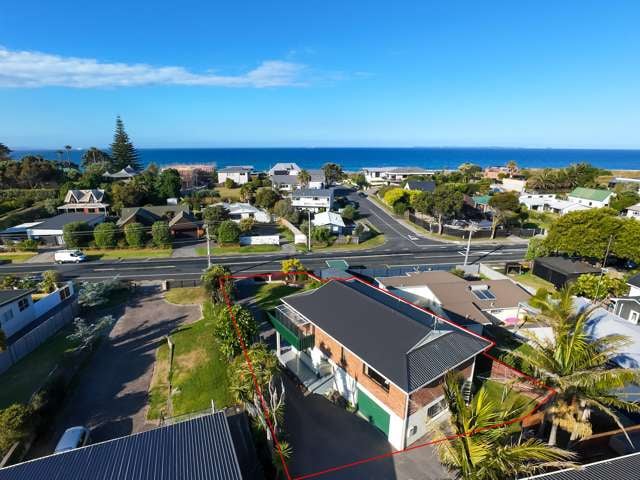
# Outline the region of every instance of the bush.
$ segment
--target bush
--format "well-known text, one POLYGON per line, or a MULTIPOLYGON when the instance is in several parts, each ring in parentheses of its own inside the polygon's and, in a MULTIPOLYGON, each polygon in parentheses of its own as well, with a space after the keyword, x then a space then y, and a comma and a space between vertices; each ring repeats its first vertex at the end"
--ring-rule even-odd
POLYGON ((408 207, 407 204, 401 201, 399 201, 393 204, 393 210, 395 214, 400 215, 404 215, 404 214, 408 207))
POLYGON ((103 223, 96 226, 93 233, 95 243, 96 247, 106 249, 110 248, 114 248, 117 244, 117 230, 116 226, 112 223, 103 223))
POLYGON ((111 293, 117 290, 122 290, 128 287, 125 284, 117 279, 100 282, 82 282, 78 291, 78 303, 81 307, 88 308, 100 306, 104 305, 109 301, 109 297, 111 293))
POLYGON ((161 221, 156 221, 152 226, 152 232, 153 244, 157 247, 166 247, 170 246, 172 242, 172 238, 170 228, 167 222, 161 221))
POLYGON ((20 251, 26 251, 37 252, 38 247, 38 243, 36 240, 32 239, 25 239, 27 240, 23 240, 16 245, 16 249, 20 251))
POLYGON ((8 407, 0 411, 0 458, 5 455, 15 442, 24 441, 29 434, 32 424, 31 418, 33 413, 30 407, 22 404, 13 404, 8 407))
POLYGON ((255 220, 252 218, 245 218, 241 220, 240 219, 239 226, 240 230, 242 233, 246 233, 250 232, 253 228, 255 224, 255 220))
POLYGON ((358 218, 358 211, 353 205, 349 204, 342 210, 341 214, 344 219, 350 220, 352 221, 358 218))
POLYGON ((60 281, 60 274, 55 270, 48 270, 43 273, 43 279, 39 285, 41 290, 46 293, 50 293, 56 290, 58 282, 60 281))
POLYGON ((586 297, 592 300, 601 300, 611 296, 619 297, 628 294, 629 288, 623 280, 606 275, 590 274, 586 274, 578 277, 572 285, 573 292, 574 294, 586 297))
POLYGON ((224 186, 229 189, 234 188, 236 185, 233 179, 229 178, 227 178, 224 183, 224 186))
POLYGON ((77 221, 75 222, 71 222, 63 226, 63 237, 66 247, 75 248, 86 246, 90 240, 91 228, 86 222, 77 221))
POLYGON ((145 244, 145 233, 143 225, 139 223, 135 222, 125 226, 124 233, 125 231, 125 238, 128 245, 133 248, 142 248, 145 244))
POLYGON ((328 228, 324 227, 317 227, 312 230, 312 239, 320 243, 328 243, 328 242, 330 238, 331 234, 328 228))
POLYGON ((233 284, 231 281, 226 281, 226 278, 230 273, 229 269, 220 265, 213 265, 202 274, 201 279, 202 285, 206 293, 210 295, 214 301, 220 303, 225 301, 225 294, 229 297, 233 284))
POLYGON ((260 207, 267 209, 270 209, 274 207, 279 198, 278 194, 273 188, 264 187, 257 191, 256 198, 256 204, 260 207))
POLYGON ((217 233, 217 239, 218 243, 223 244, 229 244, 238 243, 240 234, 240 229, 234 221, 230 220, 226 220, 221 223, 218 228, 217 233))
MULTIPOLYGON (((241 338, 244 345, 251 345, 258 330, 256 322, 251 311, 239 305, 232 305, 231 312, 225 307, 219 308, 214 322, 213 332, 219 342, 220 350, 229 360, 242 353, 241 338), (236 326, 237 325, 240 334, 239 336, 235 326, 236 326), (235 318, 235 325, 233 320, 235 318)), ((205 316, 208 314, 205 310, 205 316)))

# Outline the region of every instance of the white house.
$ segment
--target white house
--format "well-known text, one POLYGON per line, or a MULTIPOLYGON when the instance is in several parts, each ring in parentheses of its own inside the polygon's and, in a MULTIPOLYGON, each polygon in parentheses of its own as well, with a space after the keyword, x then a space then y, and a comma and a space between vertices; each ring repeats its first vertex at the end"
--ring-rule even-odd
POLYGON ((256 225, 250 232, 241 234, 239 238, 239 245, 280 245, 280 233, 277 227, 269 225, 256 225))
POLYGON ((300 184, 299 180, 297 175, 281 175, 277 174, 270 177, 273 187, 278 189, 282 191, 290 192, 298 188, 300 184))
POLYGON ((520 193, 524 192, 526 187, 526 180, 521 179, 509 178, 502 178, 502 189, 505 191, 510 191, 520 193))
POLYGON ((582 187, 578 187, 568 194, 567 200, 590 208, 601 208, 609 206, 611 199, 614 195, 614 193, 607 190, 586 188, 582 187))
POLYGON ((522 194, 519 198, 519 203, 525 206, 530 210, 540 211, 544 211, 547 204, 551 201, 556 199, 556 194, 522 194))
POLYGON ((561 215, 564 215, 571 212, 576 211, 589 209, 590 207, 571 201, 559 199, 555 199, 547 203, 544 210, 561 215))
POLYGON ((640 220, 640 203, 631 206, 626 209, 626 216, 632 218, 634 218, 640 220))
POLYGON ((289 163, 276 163, 273 167, 269 169, 268 174, 271 177, 275 175, 291 175, 296 176, 302 169, 295 163, 287 162, 289 163))
POLYGON ((292 205, 293 206, 301 210, 307 210, 313 212, 318 212, 331 209, 333 205, 334 195, 334 189, 300 189, 294 191, 291 193, 292 205))
POLYGON ((271 221, 271 217, 269 213, 254 206, 247 203, 235 202, 237 203, 222 204, 225 209, 228 210, 231 220, 238 222, 243 219, 252 218, 257 222, 263 223, 267 223, 271 221))
POLYGON ((400 184, 411 176, 417 176, 432 175, 437 172, 434 170, 428 170, 418 167, 371 167, 362 169, 367 182, 371 185, 381 185, 400 184))
POLYGON ((27 229, 27 238, 41 240, 49 244, 60 245, 64 245, 63 230, 64 226, 73 222, 83 222, 92 227, 104 221, 106 215, 95 213, 88 214, 82 213, 64 213, 41 221, 27 229))
POLYGON ((316 214, 312 221, 312 224, 317 227, 325 227, 329 229, 333 233, 338 234, 342 233, 343 229, 345 228, 345 224, 340 214, 333 212, 329 211, 326 211, 316 214))
POLYGON ((218 171, 218 183, 224 183, 228 179, 232 180, 238 185, 242 185, 248 183, 250 180, 251 173, 253 172, 253 166, 228 166, 218 171))

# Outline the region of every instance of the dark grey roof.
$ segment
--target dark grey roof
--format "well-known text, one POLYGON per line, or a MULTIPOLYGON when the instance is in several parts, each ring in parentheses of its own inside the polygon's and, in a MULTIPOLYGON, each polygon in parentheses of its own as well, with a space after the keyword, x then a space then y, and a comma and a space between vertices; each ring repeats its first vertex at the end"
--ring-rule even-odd
POLYGON ((426 192, 433 192, 436 186, 435 182, 431 181, 422 181, 408 180, 407 184, 411 190, 418 190, 426 192))
POLYGON ((286 297, 283 301, 296 310, 403 390, 410 392, 431 381, 490 346, 490 341, 472 335, 384 292, 357 280, 344 281, 332 280, 315 290, 286 297))
POLYGON ((229 166, 219 170, 219 172, 224 173, 234 173, 249 172, 253 170, 253 166, 229 166))
POLYGON ((199 226, 202 222, 198 220, 195 216, 186 210, 182 210, 177 212, 168 222, 169 226, 173 226, 179 223, 185 224, 187 223, 191 223, 199 226))
POLYGON ((33 290, 25 289, 19 289, 13 290, 0 290, 0 306, 10 303, 19 299, 29 294, 33 290))
POLYGON ((639 472, 640 468, 640 452, 638 452, 620 457, 604 460, 578 467, 535 476, 526 478, 533 479, 562 480, 607 480, 611 479, 620 480, 637 480, 640 476, 639 472))
POLYGON ((87 214, 79 212, 75 212, 73 213, 66 213, 45 219, 39 224, 33 227, 34 230, 61 230, 66 224, 78 221, 85 222, 92 224, 104 219, 104 214, 87 214))
POLYGON ((640 273, 629 278, 627 281, 628 284, 636 287, 640 288, 640 273))
POLYGON ((563 257, 541 257, 535 259, 535 262, 560 273, 567 274, 572 274, 599 273, 600 270, 584 262, 563 257))
POLYGON ((0 469, 0 480, 32 480, 36 479, 59 480, 174 480, 238 480, 242 479, 228 423, 223 411, 214 414, 73 450, 0 469))
POLYGON ((299 184, 299 180, 297 176, 295 175, 280 175, 276 174, 271 176, 272 183, 275 185, 280 184, 294 185, 298 185, 299 184))
POLYGON ((322 196, 329 197, 333 195, 333 189, 300 189, 294 191, 291 195, 298 197, 320 197, 322 196))

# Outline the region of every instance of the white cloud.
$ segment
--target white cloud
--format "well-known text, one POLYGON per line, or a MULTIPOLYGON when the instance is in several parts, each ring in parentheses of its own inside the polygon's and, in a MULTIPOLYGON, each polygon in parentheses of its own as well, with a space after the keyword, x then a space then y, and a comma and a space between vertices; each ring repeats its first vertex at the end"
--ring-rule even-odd
POLYGON ((221 75, 214 72, 195 73, 178 66, 156 66, 145 64, 105 63, 94 59, 86 58, 66 57, 33 51, 13 51, 0 46, 0 87, 19 88, 33 88, 55 86, 77 88, 97 88, 130 87, 152 85, 174 85, 254 88, 300 86, 304 84, 303 75, 307 68, 304 64, 277 60, 266 60, 248 72, 236 75, 221 75))

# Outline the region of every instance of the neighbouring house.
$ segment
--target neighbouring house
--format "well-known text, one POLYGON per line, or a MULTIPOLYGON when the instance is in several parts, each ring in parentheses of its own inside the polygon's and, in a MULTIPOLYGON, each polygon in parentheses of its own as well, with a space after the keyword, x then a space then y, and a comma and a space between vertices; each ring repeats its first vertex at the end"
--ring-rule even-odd
POLYGON ((522 179, 512 178, 503 178, 502 181, 501 187, 503 191, 510 191, 518 193, 523 193, 526 188, 526 180, 522 179))
POLYGON ((286 162, 277 163, 268 170, 268 177, 279 176, 296 176, 302 170, 296 163, 286 162))
POLYGON ((291 192, 299 187, 300 183, 297 175, 274 175, 270 177, 273 187, 283 191, 291 192))
POLYGON ((234 203, 222 204, 223 206, 229 213, 231 220, 238 222, 243 219, 250 218, 254 219, 256 222, 265 223, 271 222, 271 215, 267 212, 248 203, 243 203, 238 202, 234 203))
POLYGON ((625 212, 626 217, 634 218, 640 220, 640 203, 631 206, 626 209, 626 214, 625 212))
POLYGON ((519 197, 520 204, 525 205, 528 209, 538 211, 550 212, 561 215, 575 211, 589 209, 589 207, 581 204, 566 200, 558 199, 555 194, 524 194, 519 197))
POLYGON ((633 186, 640 193, 640 178, 616 177, 609 181, 609 187, 614 188, 618 185, 626 185, 633 186))
POLYGON ((640 325, 640 274, 628 278, 627 284, 630 288, 628 295, 624 297, 610 298, 610 309, 613 313, 626 320, 636 325, 640 325))
POLYGON ((189 205, 159 205, 157 206, 131 207, 122 208, 120 216, 116 224, 118 227, 123 228, 127 225, 133 223, 140 223, 145 226, 151 226, 158 221, 168 221, 181 212, 190 212, 189 205))
POLYGON ((552 283, 557 288, 561 288, 570 282, 574 281, 580 276, 586 274, 599 274, 601 270, 589 264, 578 260, 561 257, 539 257, 534 260, 532 272, 537 276, 552 283))
POLYGON ((69 189, 66 194, 64 200, 65 204, 57 208, 63 212, 101 213, 106 214, 109 204, 104 203, 105 195, 105 191, 101 189, 93 189, 85 190, 69 189))
POLYGON ((492 166, 486 167, 483 171, 483 177, 488 179, 497 180, 505 176, 509 176, 509 169, 505 166, 492 166))
POLYGON ((9 242, 20 241, 24 240, 28 238, 28 230, 33 227, 41 223, 42 221, 28 222, 12 226, 0 232, 0 239, 4 242, 9 242))
POLYGON ((216 168, 212 165, 202 164, 198 164, 194 165, 171 165, 163 168, 162 171, 169 169, 174 169, 179 173, 182 183, 182 189, 189 189, 201 186, 207 186, 212 182, 213 174, 216 168))
POLYGON ((278 228, 272 225, 255 224, 249 233, 242 233, 239 238, 239 244, 243 246, 246 245, 280 245, 280 233, 278 228))
POLYGON ((0 290, 0 328, 8 338, 35 319, 35 310, 33 307, 33 302, 31 295, 34 290, 30 289, 19 289, 15 290, 0 290))
POLYGON ((309 390, 313 392, 315 388, 331 388, 356 408, 357 413, 381 431, 395 449, 403 449, 429 434, 434 422, 445 417, 446 407, 442 387, 444 375, 451 371, 459 371, 469 382, 473 378, 476 356, 490 347, 491 342, 390 294, 358 279, 342 280, 332 279, 316 289, 287 296, 269 317, 276 331, 276 348, 279 360, 301 378, 310 378, 309 390))
POLYGON ((116 180, 120 180, 129 181, 141 173, 139 171, 130 166, 126 166, 126 167, 117 172, 111 173, 107 172, 102 176, 116 180))
POLYGON ((548 202, 545 206, 544 212, 545 211, 553 213, 560 215, 564 215, 571 212, 589 209, 589 207, 572 201, 560 199, 556 198, 548 202))
POLYGON ((248 183, 253 172, 253 166, 229 166, 218 170, 218 183, 223 184, 227 179, 231 179, 234 183, 238 185, 242 185, 248 183))
POLYGON ((374 167, 370 168, 363 168, 362 172, 365 176, 367 183, 373 186, 386 185, 399 185, 410 177, 413 176, 419 176, 432 175, 438 172, 435 170, 429 170, 419 167, 374 167))
POLYGON ((93 480, 139 480, 146 478, 157 480, 256 480, 263 479, 245 414, 226 415, 224 411, 213 413, 137 433, 36 459, 0 469, 0 480, 17 480, 50 479, 81 480, 89 478, 93 480))
POLYGON ((567 199, 568 201, 582 205, 591 208, 601 208, 609 206, 611 199, 615 194, 608 190, 597 189, 578 187, 568 194, 567 199))
POLYGON ((316 213, 312 221, 313 226, 320 227, 324 227, 329 229, 331 233, 340 235, 345 227, 344 221, 339 213, 328 211, 316 213))
POLYGON ((640 452, 624 455, 619 457, 602 460, 591 463, 544 474, 527 477, 523 480, 607 480, 611 479, 620 480, 637 480, 640 469, 640 452))
POLYGON ((326 177, 323 169, 311 169, 307 171, 309 172, 311 178, 306 188, 313 189, 322 189, 326 187, 326 177))
POLYGON ((181 210, 176 213, 168 222, 171 233, 173 237, 177 237, 198 238, 202 237, 204 233, 203 222, 197 219, 194 215, 187 211, 181 210))
POLYGON ((334 195, 334 189, 300 189, 291 192, 292 206, 297 208, 300 210, 306 210, 314 212, 319 212, 325 210, 329 210, 333 207, 334 195))
POLYGON ((434 192, 436 185, 434 181, 428 181, 408 180, 404 188, 406 190, 414 190, 431 193, 434 192))
POLYGON ((88 214, 82 213, 65 213, 39 221, 27 229, 27 238, 34 239, 52 245, 64 245, 63 229, 66 224, 74 222, 86 222, 90 227, 94 227, 98 224, 104 222, 105 218, 105 214, 92 213, 88 214))
POLYGON ((483 212, 487 212, 491 209, 489 203, 491 196, 489 195, 475 195, 471 197, 472 207, 483 212))
POLYGON ((520 305, 529 301, 531 295, 517 284, 508 279, 486 280, 467 280, 445 271, 428 271, 426 272, 411 272, 405 275, 390 277, 380 277, 375 279, 380 287, 406 299, 456 323, 471 329, 477 333, 482 333, 482 325, 516 323, 524 315, 520 305))

